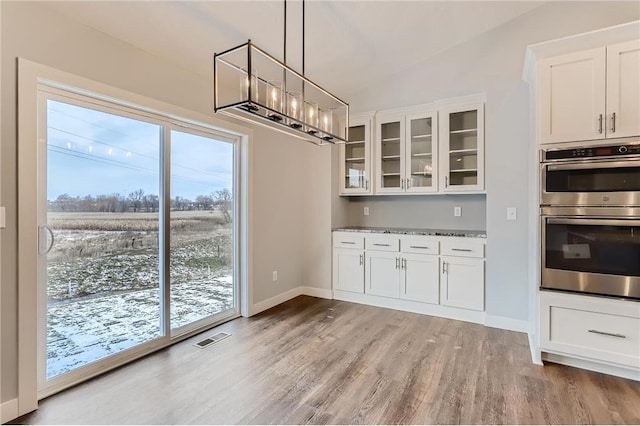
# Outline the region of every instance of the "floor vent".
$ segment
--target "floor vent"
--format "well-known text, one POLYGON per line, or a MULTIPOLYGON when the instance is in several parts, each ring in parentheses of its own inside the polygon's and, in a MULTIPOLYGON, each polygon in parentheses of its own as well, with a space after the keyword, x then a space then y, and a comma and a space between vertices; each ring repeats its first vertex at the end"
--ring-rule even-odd
POLYGON ((196 343, 193 345, 201 349, 203 349, 224 339, 231 336, 231 334, 223 332, 220 332, 203 340, 196 343))

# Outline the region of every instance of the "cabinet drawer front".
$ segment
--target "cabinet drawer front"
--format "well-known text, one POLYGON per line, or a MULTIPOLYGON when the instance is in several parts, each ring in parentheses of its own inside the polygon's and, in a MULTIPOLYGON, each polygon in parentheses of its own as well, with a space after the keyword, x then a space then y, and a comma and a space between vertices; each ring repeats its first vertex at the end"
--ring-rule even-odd
POLYGON ((485 245, 484 241, 470 240, 458 240, 452 241, 446 240, 441 242, 441 249, 440 253, 443 255, 466 257, 482 258, 485 255, 484 250, 485 245))
POLYGON ((418 238, 415 237, 411 238, 401 238, 401 251, 405 253, 428 254, 439 254, 439 241, 434 239, 424 238, 418 238))
POLYGON ((574 309, 557 306, 548 306, 549 324, 543 339, 550 348, 567 352, 640 368, 640 319, 636 318, 574 309))
POLYGON ((333 247, 337 247, 359 249, 364 249, 364 236, 354 233, 333 233, 333 247))
POLYGON ((368 250, 387 251, 391 251, 395 252, 399 251, 400 245, 400 241, 398 237, 389 237, 385 236, 383 237, 367 237, 365 240, 365 249, 368 250))

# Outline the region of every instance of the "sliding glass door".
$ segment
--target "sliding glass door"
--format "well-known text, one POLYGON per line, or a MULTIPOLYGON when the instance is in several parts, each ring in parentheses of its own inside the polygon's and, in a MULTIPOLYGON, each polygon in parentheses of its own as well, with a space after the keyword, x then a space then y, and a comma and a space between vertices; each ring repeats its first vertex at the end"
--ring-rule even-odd
POLYGON ((237 252, 235 218, 236 145, 233 140, 200 130, 177 130, 172 122, 81 97, 47 93, 40 100, 41 118, 39 158, 39 273, 40 359, 39 378, 41 395, 52 393, 64 387, 170 343, 172 338, 239 314, 235 261, 237 252))
POLYGON ((179 333, 192 327, 208 317, 226 312, 235 307, 234 276, 234 245, 233 160, 234 154, 233 145, 198 134, 173 130, 171 134, 171 180, 170 233, 171 328, 173 333, 179 333))

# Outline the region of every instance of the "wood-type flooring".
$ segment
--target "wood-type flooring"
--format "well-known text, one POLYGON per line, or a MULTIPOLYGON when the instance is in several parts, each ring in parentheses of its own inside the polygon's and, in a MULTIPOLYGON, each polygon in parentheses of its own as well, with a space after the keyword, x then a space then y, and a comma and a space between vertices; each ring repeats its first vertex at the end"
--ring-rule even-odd
POLYGON ((240 318, 41 401, 39 410, 19 419, 19 423, 42 424, 431 424, 640 424, 640 383, 574 368, 552 364, 541 366, 532 364, 526 335, 464 322, 332 300, 301 296, 251 318, 240 318), (219 331, 230 332, 232 336, 205 349, 195 348, 193 343, 219 331))

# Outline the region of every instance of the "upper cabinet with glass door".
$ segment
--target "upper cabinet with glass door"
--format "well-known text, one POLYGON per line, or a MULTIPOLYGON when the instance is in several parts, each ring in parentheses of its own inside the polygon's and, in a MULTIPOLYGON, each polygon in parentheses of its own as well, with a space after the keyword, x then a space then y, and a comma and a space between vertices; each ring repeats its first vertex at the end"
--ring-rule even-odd
POLYGON ((372 194, 371 169, 372 165, 371 156, 371 134, 373 114, 369 113, 349 117, 349 124, 348 139, 347 143, 339 145, 340 159, 340 175, 339 182, 340 186, 339 191, 340 195, 367 195, 372 194))
POLYGON ((435 192, 438 188, 437 182, 438 170, 438 132, 437 113, 434 111, 407 115, 405 119, 406 130, 405 155, 405 188, 406 192, 418 193, 435 192))
POLYGON ((376 116, 376 148, 375 152, 376 176, 376 183, 375 190, 377 194, 392 193, 402 193, 405 189, 405 166, 403 157, 405 152, 404 139, 405 130, 404 126, 405 122, 404 114, 394 113, 384 114, 376 116))
POLYGON ((484 190, 484 103, 472 103, 463 105, 453 105, 440 109, 441 131, 441 183, 443 192, 471 192, 484 190))
POLYGON ((375 155, 376 171, 376 193, 386 194, 403 193, 427 193, 437 191, 437 141, 438 137, 437 128, 437 113, 433 111, 406 113, 398 111, 380 115, 377 119, 376 151, 375 155))

